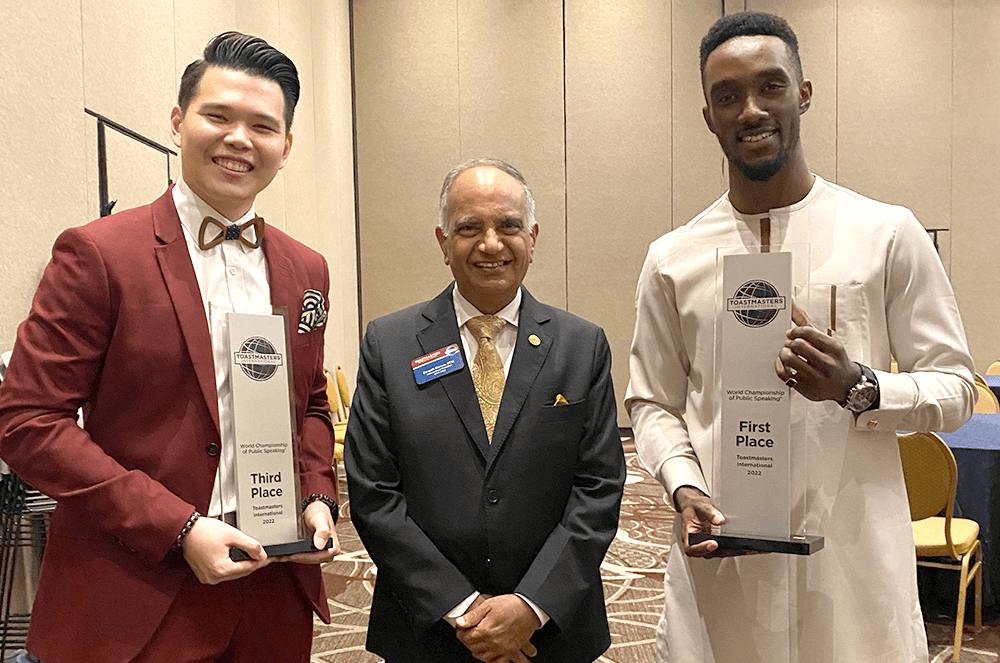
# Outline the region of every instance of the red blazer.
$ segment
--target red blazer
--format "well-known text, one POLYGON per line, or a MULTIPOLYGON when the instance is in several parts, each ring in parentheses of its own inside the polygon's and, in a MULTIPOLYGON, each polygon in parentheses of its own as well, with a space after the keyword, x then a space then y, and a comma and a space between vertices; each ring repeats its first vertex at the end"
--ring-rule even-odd
MULTIPOLYGON (((57 500, 27 643, 33 654, 47 661, 127 661, 134 657, 153 634, 182 583, 193 574, 181 556, 169 550, 194 509, 206 514, 219 457, 208 452, 221 442, 211 339, 203 302, 170 190, 149 205, 129 210, 63 232, 56 241, 27 320, 20 325, 10 367, 0 389, 0 454, 29 484, 57 500), (76 426, 76 410, 86 406, 86 428, 76 426)), ((300 438, 301 493, 336 495, 332 463, 334 441, 322 365, 325 326, 305 333, 296 333, 306 288, 328 294, 329 274, 323 257, 271 226, 262 237, 273 305, 288 307, 296 425, 300 438)), ((330 620, 319 566, 295 565, 294 570, 306 598, 325 621, 330 620)))

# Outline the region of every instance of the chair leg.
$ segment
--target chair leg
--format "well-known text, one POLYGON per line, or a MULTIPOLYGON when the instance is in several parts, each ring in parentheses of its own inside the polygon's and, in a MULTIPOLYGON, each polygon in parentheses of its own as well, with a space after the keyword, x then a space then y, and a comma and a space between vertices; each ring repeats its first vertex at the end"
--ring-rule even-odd
POLYGON ((975 632, 978 633, 982 630, 982 580, 983 573, 982 558, 982 548, 980 547, 977 551, 978 560, 975 575, 975 601, 974 605, 975 615, 975 632))
POLYGON ((962 561, 959 585, 958 603, 957 610, 953 660, 957 663, 960 661, 960 652, 964 625, 965 607, 967 592, 969 558, 972 556, 965 556, 962 561))

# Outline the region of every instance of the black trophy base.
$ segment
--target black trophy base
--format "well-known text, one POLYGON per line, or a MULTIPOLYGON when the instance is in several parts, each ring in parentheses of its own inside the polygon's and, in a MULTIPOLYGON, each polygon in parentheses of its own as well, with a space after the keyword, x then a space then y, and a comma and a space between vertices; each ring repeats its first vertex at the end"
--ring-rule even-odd
MULTIPOLYGON (((265 545, 264 550, 269 557, 288 555, 318 551, 311 540, 303 540, 282 544, 265 545)), ((231 548, 229 555, 230 559, 235 562, 251 560, 251 558, 246 552, 238 548, 231 548)), ((332 548, 332 539, 328 539, 324 549, 328 549, 332 548)))
POLYGON ((792 536, 787 538, 714 534, 710 532, 700 532, 689 535, 689 544, 693 545, 708 540, 715 540, 719 545, 719 549, 729 552, 768 552, 799 555, 811 555, 824 548, 824 538, 820 536, 809 535, 801 536, 792 536))

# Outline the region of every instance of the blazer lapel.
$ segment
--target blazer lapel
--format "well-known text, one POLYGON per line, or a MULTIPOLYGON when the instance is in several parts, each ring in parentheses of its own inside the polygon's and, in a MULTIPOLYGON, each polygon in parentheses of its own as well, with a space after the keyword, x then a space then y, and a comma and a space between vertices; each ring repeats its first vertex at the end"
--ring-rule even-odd
POLYGON ((172 200, 171 189, 151 204, 154 232, 160 243, 153 248, 166 286, 173 304, 178 321, 199 385, 215 424, 216 432, 219 433, 218 397, 215 383, 214 362, 211 340, 204 304, 178 216, 172 200))
POLYGON ((432 301, 427 304, 422 312, 426 325, 417 332, 417 340, 424 353, 429 353, 454 343, 458 343, 466 366, 465 370, 443 377, 438 380, 444 389, 469 435, 473 440, 484 460, 489 456, 491 446, 486 435, 485 425, 469 368, 471 362, 465 356, 454 308, 452 297, 453 284, 432 301))
POLYGON ((487 458, 487 470, 497 456, 521 410, 528 394, 538 375, 552 344, 552 339, 543 326, 549 321, 549 316, 532 296, 522 286, 522 302, 518 323, 517 338, 509 372, 506 381, 492 441, 487 458), (531 336, 537 337, 538 341, 537 345, 528 341, 531 336))
MULTIPOLYGON (((262 248, 268 268, 268 277, 271 301, 273 307, 287 307, 287 323, 286 334, 297 333, 299 309, 304 292, 301 285, 294 282, 293 271, 286 253, 273 246, 273 233, 265 232, 262 242, 262 248)), ((294 337, 289 336, 289 345, 294 337)))

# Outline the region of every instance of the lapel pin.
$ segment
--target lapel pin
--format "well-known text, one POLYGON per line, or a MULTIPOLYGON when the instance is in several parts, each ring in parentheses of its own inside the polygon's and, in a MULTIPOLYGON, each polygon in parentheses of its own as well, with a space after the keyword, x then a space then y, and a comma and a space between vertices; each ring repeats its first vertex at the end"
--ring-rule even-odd
POLYGON ((536 335, 532 334, 528 337, 528 341, 531 345, 535 346, 539 346, 541 342, 540 338, 536 335))

